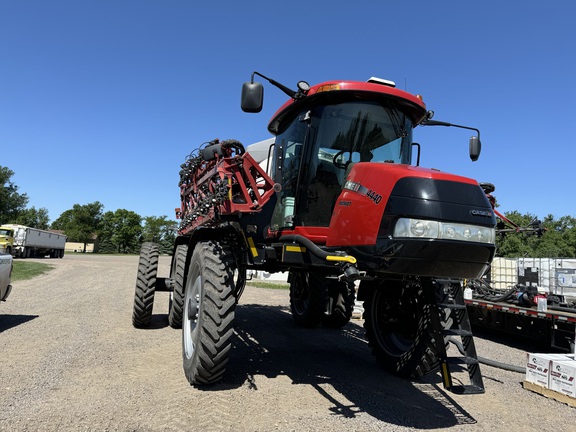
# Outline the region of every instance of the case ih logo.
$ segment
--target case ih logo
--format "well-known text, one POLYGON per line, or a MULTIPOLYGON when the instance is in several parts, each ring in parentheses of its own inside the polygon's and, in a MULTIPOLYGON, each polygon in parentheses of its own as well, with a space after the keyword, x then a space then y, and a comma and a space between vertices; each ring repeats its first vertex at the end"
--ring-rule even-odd
POLYGON ((487 217, 492 217, 492 213, 490 211, 480 210, 472 210, 471 209, 470 214, 474 216, 487 217))

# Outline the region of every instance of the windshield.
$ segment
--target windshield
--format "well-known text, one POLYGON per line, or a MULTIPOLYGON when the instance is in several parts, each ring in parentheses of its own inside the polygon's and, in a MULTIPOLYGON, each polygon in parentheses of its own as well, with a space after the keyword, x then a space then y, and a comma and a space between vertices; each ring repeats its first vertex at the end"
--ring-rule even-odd
POLYGON ((336 155, 340 152, 339 163, 354 162, 367 162, 410 163, 412 125, 409 118, 392 105, 385 105, 375 102, 349 102, 333 105, 328 105, 316 108, 313 116, 316 135, 315 140, 320 153, 336 155))
POLYGON ((11 230, 4 229, 0 229, 0 235, 5 236, 11 236, 12 234, 11 230))
POLYGON ((329 226, 333 208, 353 164, 359 162, 410 164, 411 158, 412 124, 409 118, 391 101, 376 102, 366 101, 349 101, 341 103, 316 106, 303 111, 290 122, 276 138, 276 150, 283 152, 277 156, 276 180, 282 184, 282 192, 273 219, 274 228, 290 227, 295 225, 316 226, 329 226))

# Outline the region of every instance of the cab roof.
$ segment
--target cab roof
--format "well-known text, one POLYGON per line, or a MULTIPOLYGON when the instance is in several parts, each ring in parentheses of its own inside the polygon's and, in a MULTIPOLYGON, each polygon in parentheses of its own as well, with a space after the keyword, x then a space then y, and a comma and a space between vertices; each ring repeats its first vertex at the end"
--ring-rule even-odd
POLYGON ((275 113, 269 123, 268 129, 272 134, 277 134, 285 120, 290 118, 305 108, 327 103, 336 103, 351 100, 377 100, 386 99, 395 101, 411 118, 414 125, 418 124, 425 116, 427 112, 426 106, 422 99, 410 93, 395 88, 385 81, 374 82, 371 78, 371 82, 349 81, 328 81, 312 86, 304 97, 288 100, 275 113))

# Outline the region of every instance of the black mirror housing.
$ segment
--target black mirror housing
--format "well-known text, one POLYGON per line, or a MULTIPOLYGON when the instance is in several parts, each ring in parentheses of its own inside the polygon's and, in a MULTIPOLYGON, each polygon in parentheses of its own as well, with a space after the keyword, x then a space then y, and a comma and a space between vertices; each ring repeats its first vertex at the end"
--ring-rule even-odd
POLYGON ((242 87, 241 104, 241 108, 244 112, 253 113, 257 113, 261 111, 263 106, 263 94, 264 90, 262 84, 257 82, 245 82, 242 87))
POLYGON ((473 161, 477 161, 480 155, 481 151, 481 143, 479 137, 473 136, 470 138, 469 145, 469 149, 470 159, 473 161))

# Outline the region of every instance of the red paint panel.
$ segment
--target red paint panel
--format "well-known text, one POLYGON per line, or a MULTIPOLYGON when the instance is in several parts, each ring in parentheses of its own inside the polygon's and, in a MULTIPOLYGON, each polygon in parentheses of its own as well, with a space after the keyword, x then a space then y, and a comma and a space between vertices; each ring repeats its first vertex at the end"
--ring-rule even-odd
POLYGON ((434 170, 406 165, 379 163, 358 163, 353 166, 348 178, 349 180, 362 186, 362 193, 344 189, 337 200, 330 224, 326 246, 348 246, 371 245, 375 244, 385 208, 391 193, 398 180, 408 177, 426 178, 472 184, 478 184, 475 180, 434 170))

